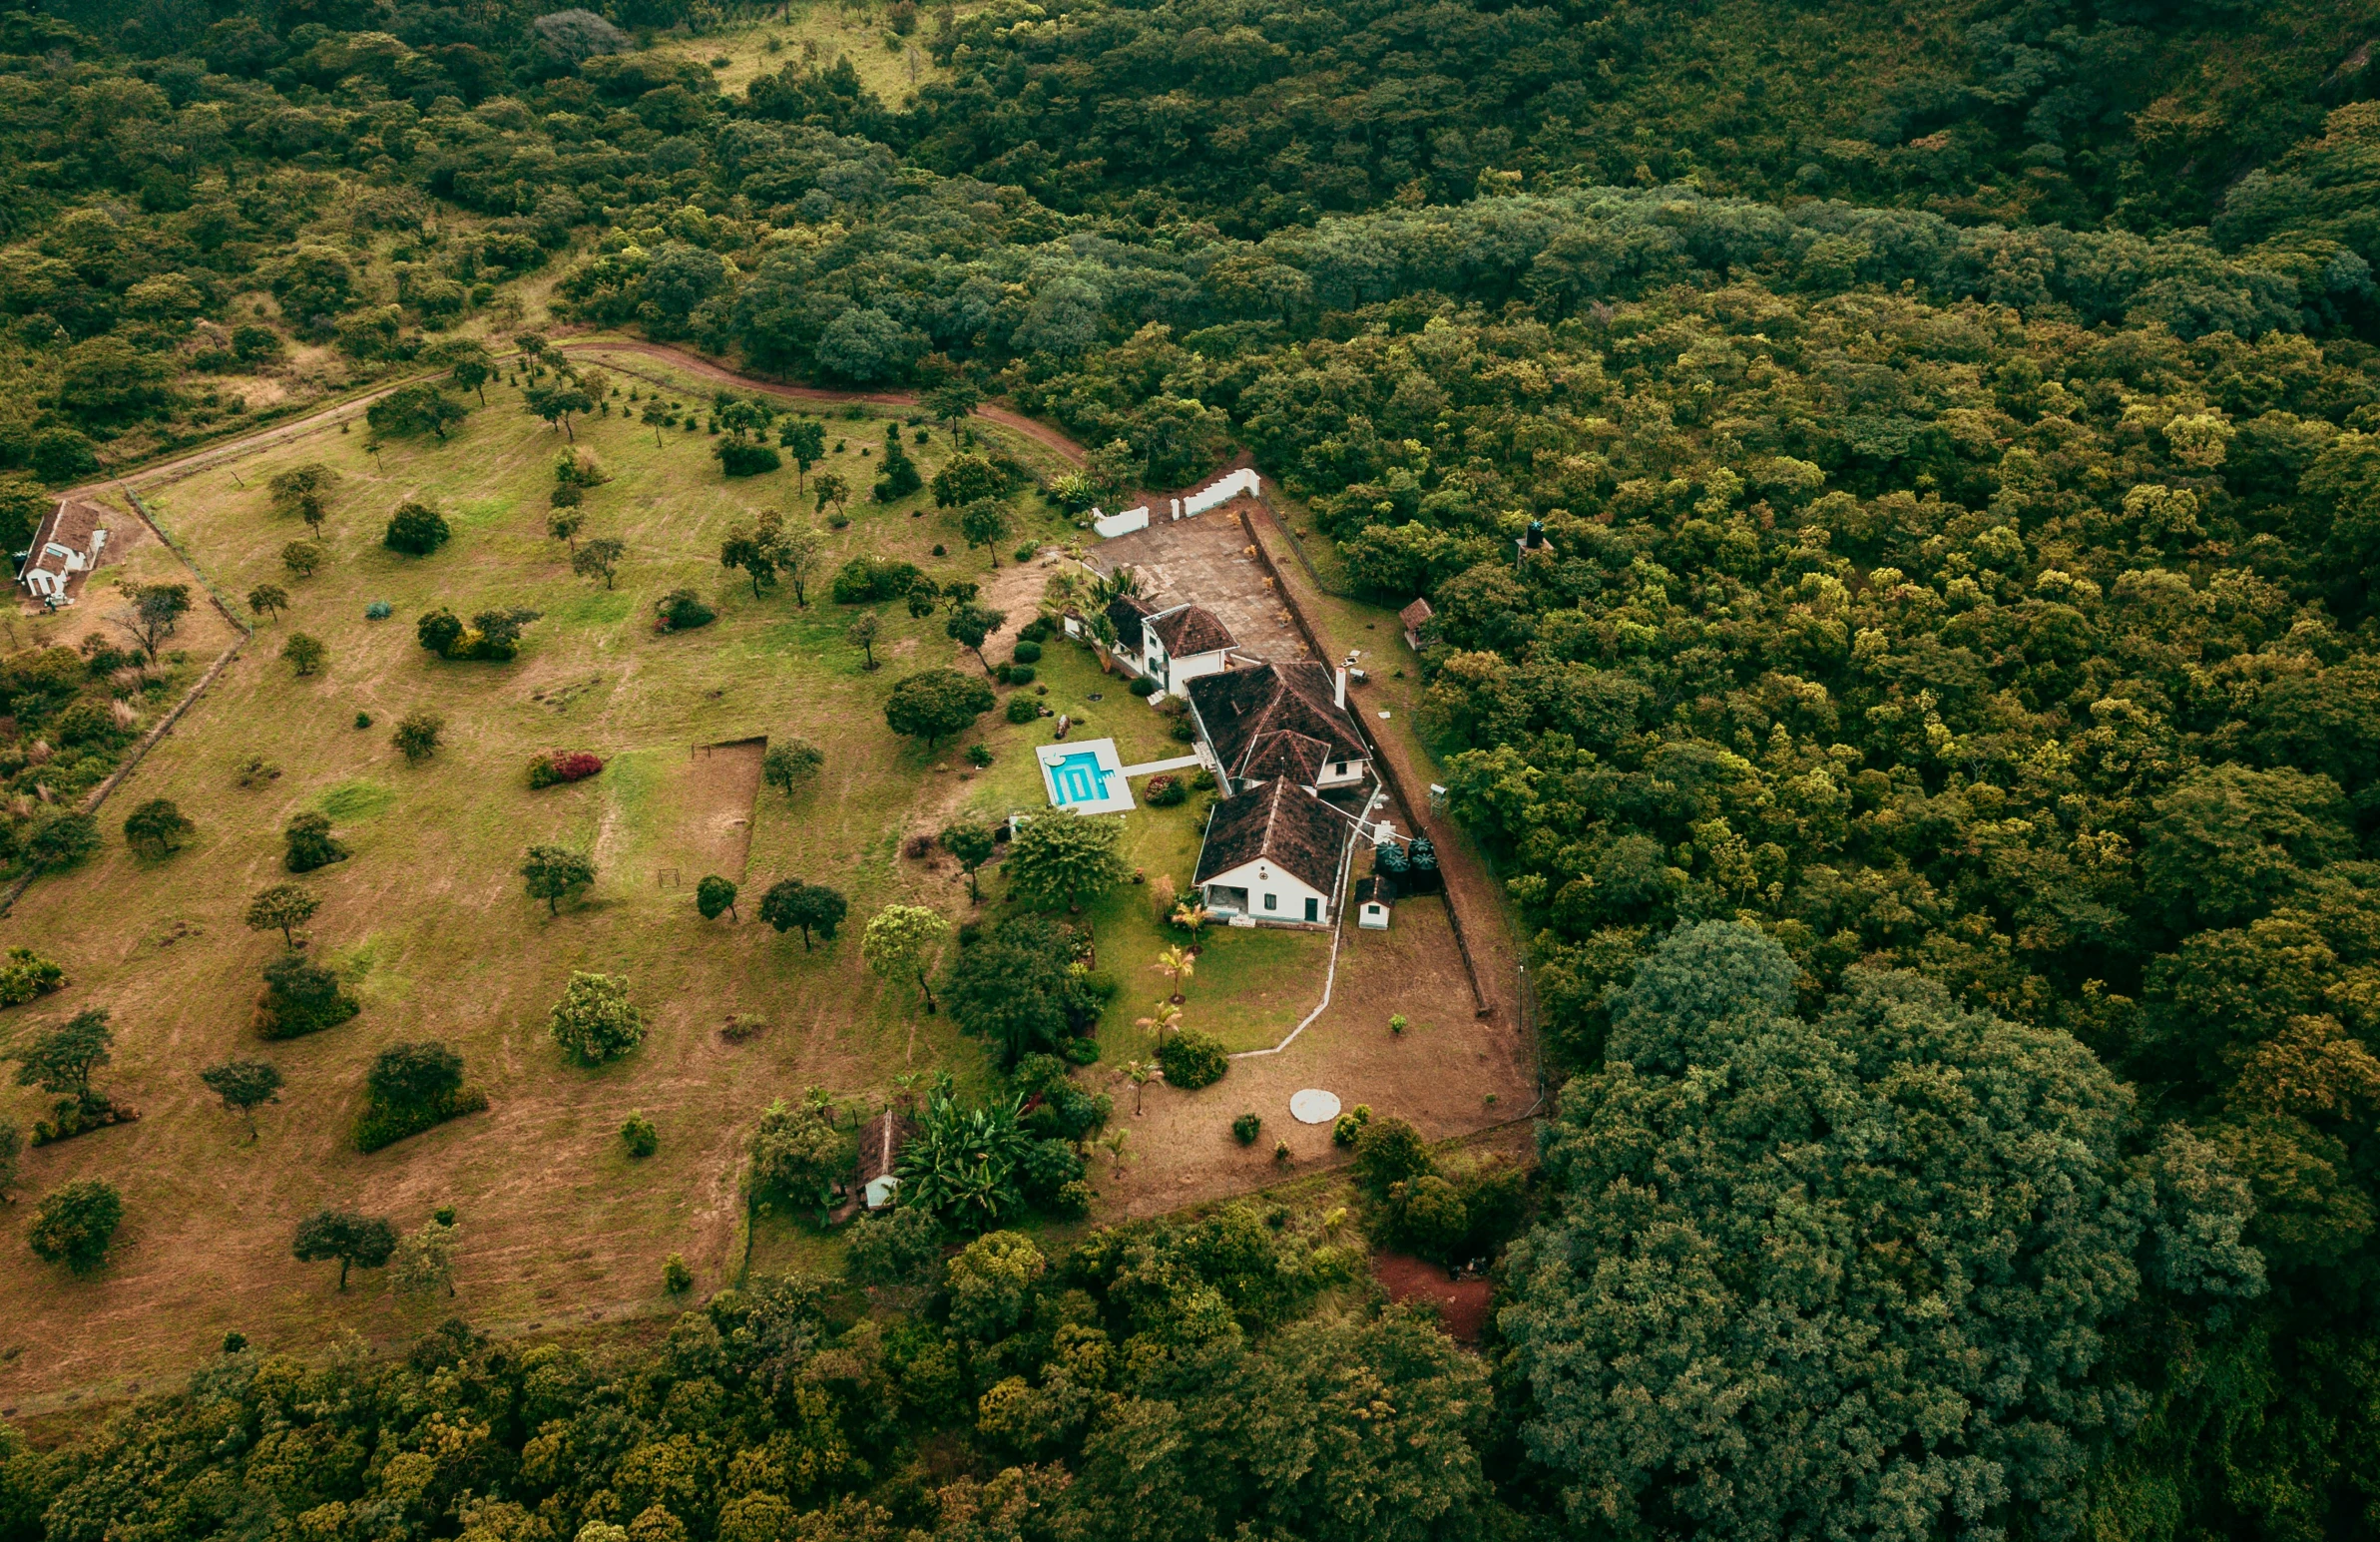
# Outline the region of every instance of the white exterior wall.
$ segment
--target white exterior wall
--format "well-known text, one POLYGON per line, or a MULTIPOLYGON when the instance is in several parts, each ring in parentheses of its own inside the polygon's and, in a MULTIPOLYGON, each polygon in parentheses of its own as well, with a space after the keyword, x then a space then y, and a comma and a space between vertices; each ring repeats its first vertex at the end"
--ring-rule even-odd
MULTIPOLYGON (((1331 919, 1329 896, 1269 861, 1260 859, 1243 863, 1206 881, 1202 887, 1210 894, 1216 888, 1246 889, 1249 898, 1244 913, 1255 921, 1298 922, 1305 921, 1305 901, 1310 898, 1316 901, 1316 920, 1324 923, 1331 919), (1277 900, 1276 906, 1268 909, 1264 901, 1269 894, 1277 900)), ((1216 908, 1209 898, 1209 908, 1216 908)))
POLYGON ((1322 763, 1317 785, 1323 787, 1345 785, 1364 779, 1369 762, 1363 759, 1326 760, 1322 763))
POLYGON ((1252 469, 1242 468, 1223 477, 1184 499, 1178 518, 1191 517, 1243 495, 1254 495, 1260 491, 1260 478, 1252 469))
POLYGON ((1149 510, 1146 505, 1114 515, 1106 515, 1096 508, 1092 509, 1094 530, 1103 538, 1111 538, 1147 528, 1149 524, 1149 510))

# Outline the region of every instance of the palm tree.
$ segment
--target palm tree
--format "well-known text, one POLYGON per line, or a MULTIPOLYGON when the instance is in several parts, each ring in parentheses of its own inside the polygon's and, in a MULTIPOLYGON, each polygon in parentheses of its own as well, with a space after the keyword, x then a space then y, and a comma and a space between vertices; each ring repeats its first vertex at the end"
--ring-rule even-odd
POLYGON ((1129 1130, 1118 1128, 1108 1132, 1099 1143, 1110 1153, 1116 1174, 1120 1176, 1127 1164, 1127 1149, 1129 1145, 1129 1130))
POLYGON ((1135 1116, 1140 1116, 1143 1111, 1142 1105, 1145 1088, 1150 1081, 1158 1079, 1161 1074, 1153 1061, 1131 1060, 1124 1064, 1120 1073, 1135 1087, 1135 1116))
POLYGON ((1213 920, 1212 912, 1195 899, 1189 899, 1180 903, 1169 918, 1171 923, 1190 932, 1190 946, 1193 949, 1197 946, 1203 928, 1213 920))
POLYGON ((1182 987, 1194 971, 1195 959, 1182 947, 1177 945, 1166 948, 1151 967, 1168 976, 1174 987, 1170 1000, 1176 1004, 1186 999, 1182 987))
POLYGON ((1181 1007, 1169 1001, 1162 1000, 1153 1006, 1153 1015, 1137 1019, 1137 1025, 1154 1030, 1155 1042, 1153 1053, 1162 1053, 1165 1034, 1169 1028, 1178 1029, 1183 1012, 1181 1007))

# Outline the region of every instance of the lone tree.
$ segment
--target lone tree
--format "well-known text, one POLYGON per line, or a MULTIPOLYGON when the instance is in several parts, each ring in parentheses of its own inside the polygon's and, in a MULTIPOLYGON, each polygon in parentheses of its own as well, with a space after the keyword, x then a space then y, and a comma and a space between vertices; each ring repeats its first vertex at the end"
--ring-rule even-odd
POLYGON ((947 637, 975 653, 988 678, 994 673, 983 653, 984 642, 1006 621, 1005 613, 989 609, 971 601, 956 606, 946 620, 944 629, 947 637))
POLYGON ((577 538, 585 523, 585 516, 575 508, 557 506, 548 516, 546 527, 549 538, 566 542, 574 558, 577 551, 577 538))
POLYGON ((1005 866, 1014 893, 1038 904, 1064 903, 1074 909, 1084 898, 1095 897, 1125 877, 1126 865, 1120 851, 1122 820, 1115 816, 1087 815, 1070 809, 1044 812, 1026 821, 1012 838, 1005 866))
POLYGON ((923 403, 930 415, 945 426, 946 430, 955 438, 958 432, 958 421, 972 413, 982 399, 982 393, 974 384, 962 379, 954 379, 934 388, 925 395, 923 403))
POLYGON ((343 1292, 347 1287, 350 1268, 376 1269, 385 1266, 399 1241, 394 1228, 385 1218, 369 1218, 356 1213, 323 1209, 300 1224, 293 1239, 293 1255, 302 1263, 337 1262, 340 1267, 337 1288, 343 1292))
POLYGON ((714 920, 721 913, 729 914, 739 921, 739 916, 735 912, 737 885, 721 876, 706 875, 698 884, 696 896, 699 913, 707 920, 714 920))
POLYGON ((262 584, 254 587, 247 593, 246 602, 252 611, 276 620, 277 614, 289 606, 289 597, 285 590, 275 584, 262 584))
POLYGON ((44 1199, 28 1232, 28 1244, 36 1256, 48 1262, 64 1264, 75 1274, 87 1274, 101 1267, 123 1219, 123 1203, 114 1187, 101 1180, 83 1180, 63 1186, 44 1199))
POLYGON ((807 883, 799 879, 784 879, 771 886, 764 895, 759 910, 760 918, 780 933, 798 928, 803 935, 805 952, 810 951, 812 932, 829 941, 848 912, 848 903, 840 893, 828 886, 807 883))
POLYGON ((172 800, 157 797, 139 805, 125 820, 124 831, 128 843, 153 855, 162 855, 177 849, 179 841, 195 831, 196 825, 182 813, 172 800))
POLYGON ((596 870, 590 858, 567 848, 542 844, 529 847, 521 872, 529 897, 547 899, 551 914, 558 914, 560 900, 594 881, 596 870))
POLYGON ((226 1109, 243 1115, 251 1144, 257 1139, 254 1111, 259 1105, 278 1101, 278 1093, 284 1084, 282 1074, 269 1062, 234 1059, 208 1068, 201 1072, 201 1081, 221 1098, 226 1109))
POLYGON ((970 548, 981 546, 988 550, 994 570, 999 567, 999 547, 1013 534, 1013 524, 1004 505, 996 499, 979 499, 964 505, 960 514, 961 534, 970 548))
POLYGON ((94 1090, 91 1083, 96 1070, 112 1059, 112 1033, 108 1008, 86 1009, 63 1024, 36 1035, 12 1056, 20 1062, 15 1079, 16 1086, 35 1088, 60 1100, 61 1109, 69 1105, 82 1110, 105 1109, 111 1101, 94 1090))
POLYGON ((327 556, 323 547, 314 541, 300 540, 287 543, 280 552, 282 563, 298 578, 309 577, 327 563, 327 556))
POLYGON ((307 872, 347 858, 351 852, 331 835, 331 821, 318 811, 306 810, 292 816, 284 830, 285 843, 284 866, 291 872, 307 872))
POLYGON ((874 611, 863 611, 852 620, 846 629, 846 641, 863 652, 863 669, 871 672, 878 666, 872 655, 872 648, 880 633, 880 619, 874 611))
POLYGON ((284 516, 299 516, 311 527, 318 530, 326 515, 329 496, 339 479, 338 474, 325 465, 317 462, 302 465, 276 474, 268 484, 268 498, 273 511, 284 516))
POLYGON ((473 339, 452 339, 429 351, 432 361, 446 364, 449 370, 448 377, 458 389, 475 392, 482 407, 486 404, 484 385, 495 373, 494 358, 484 345, 473 339))
POLYGON ((304 633, 292 633, 285 642, 281 656, 291 663, 295 676, 304 677, 317 673, 327 661, 328 649, 319 639, 304 633))
POLYGON ((975 821, 961 820, 946 827, 939 836, 939 842, 961 865, 969 880, 971 902, 980 903, 981 897, 977 882, 977 869, 995 853, 997 846, 995 833, 990 827, 975 821))
POLYGON ((872 970, 887 979, 913 973, 923 995, 928 1015, 939 1011, 931 986, 930 969, 950 928, 947 920, 931 908, 895 903, 886 906, 868 921, 862 936, 862 954, 872 970))
POLYGON ((302 885, 284 882, 268 886, 253 896, 244 914, 245 925, 256 930, 282 929, 286 947, 294 949, 294 930, 308 920, 319 908, 319 899, 302 885))
POLYGON ((893 689, 884 708, 888 725, 897 733, 925 739, 929 753, 942 737, 962 732, 996 704, 990 686, 947 668, 936 668, 903 678, 893 689))
POLYGON ((450 1211, 426 1220, 421 1228, 401 1239, 392 1254, 387 1278, 391 1292, 401 1296, 434 1295, 441 1287, 450 1298, 455 1294, 453 1251, 459 1228, 446 1218, 450 1211))
POLYGON ((852 490, 848 480, 839 473, 829 471, 821 473, 818 487, 814 494, 816 512, 823 512, 830 505, 840 514, 847 514, 847 504, 852 490))
POLYGON ((719 559, 722 566, 731 571, 740 569, 745 572, 755 599, 760 599, 763 587, 774 583, 776 574, 773 547, 753 527, 732 526, 722 542, 719 559))
POLYGON ((640 1045, 646 1032, 641 1013, 630 997, 629 982, 625 977, 574 971, 562 999, 551 1009, 548 1035, 577 1063, 590 1066, 604 1064, 623 1056, 640 1045))
POLYGON ((605 537, 590 540, 574 549, 571 565, 574 575, 582 577, 602 576, 607 590, 613 589, 618 567, 626 554, 626 544, 615 538, 605 537))
POLYGON ((798 607, 806 608, 806 584, 815 572, 823 550, 823 535, 813 527, 804 525, 778 527, 770 542, 770 553, 779 575, 792 587, 798 607))
POLYGON ((409 713, 401 720, 392 736, 391 743, 404 755, 408 762, 417 764, 434 756, 440 745, 444 722, 440 715, 425 709, 418 709, 409 713))
POLYGON ((781 787, 790 797, 797 782, 814 777, 823 766, 824 754, 818 747, 799 737, 769 746, 763 757, 761 769, 765 782, 781 787))
POLYGON ((128 604, 108 613, 107 619, 116 624, 147 654, 152 665, 157 661, 161 642, 176 631, 180 618, 192 608, 188 584, 145 584, 121 580, 115 586, 128 604))
POLYGON ((960 454, 949 460, 931 481, 931 490, 937 507, 964 507, 979 501, 996 500, 1008 490, 1007 478, 979 454, 960 454))
POLYGON ((797 468, 797 495, 803 490, 807 471, 827 453, 823 423, 803 416, 787 419, 779 433, 779 441, 797 468))
POLYGON ((851 1165, 848 1144, 832 1126, 827 1110, 812 1104, 793 1106, 778 1098, 763 1112, 750 1139, 748 1179, 751 1201, 771 1195, 805 1209, 822 1210, 831 1202, 833 1185, 851 1165))
POLYGON ((551 425, 560 424, 570 441, 575 442, 575 431, 571 425, 572 415, 593 411, 597 403, 591 394, 577 384, 566 379, 553 385, 533 385, 524 392, 526 409, 551 425))
POLYGON ((397 388, 368 406, 365 420, 376 434, 392 437, 415 437, 428 432, 442 441, 450 428, 467 416, 468 408, 430 382, 418 382, 397 388))

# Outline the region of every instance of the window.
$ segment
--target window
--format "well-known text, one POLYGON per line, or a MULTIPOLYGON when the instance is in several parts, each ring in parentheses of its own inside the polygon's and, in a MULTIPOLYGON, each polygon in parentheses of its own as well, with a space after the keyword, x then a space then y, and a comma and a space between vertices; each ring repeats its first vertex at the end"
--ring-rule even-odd
POLYGON ((1307 897, 1304 902, 1304 921, 1313 922, 1319 920, 1318 911, 1319 900, 1313 897, 1307 897))
POLYGON ((1268 891, 1264 896, 1264 909, 1269 910, 1274 910, 1278 908, 1277 903, 1278 896, 1268 891))

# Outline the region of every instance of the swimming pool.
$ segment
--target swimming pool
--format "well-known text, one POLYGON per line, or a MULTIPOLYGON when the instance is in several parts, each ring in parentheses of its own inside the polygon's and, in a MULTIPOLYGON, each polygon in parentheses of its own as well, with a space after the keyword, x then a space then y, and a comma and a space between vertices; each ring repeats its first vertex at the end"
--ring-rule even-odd
POLYGON ((1099 757, 1090 751, 1076 751, 1046 765, 1053 802, 1062 805, 1105 801, 1108 797, 1107 782, 1110 772, 1100 765, 1099 757))
POLYGON ((1051 805, 1090 814, 1121 813, 1136 807, 1113 740, 1102 739, 1040 746, 1036 750, 1051 805))

